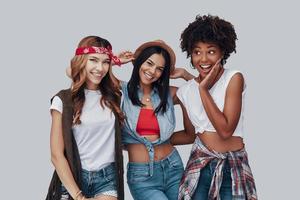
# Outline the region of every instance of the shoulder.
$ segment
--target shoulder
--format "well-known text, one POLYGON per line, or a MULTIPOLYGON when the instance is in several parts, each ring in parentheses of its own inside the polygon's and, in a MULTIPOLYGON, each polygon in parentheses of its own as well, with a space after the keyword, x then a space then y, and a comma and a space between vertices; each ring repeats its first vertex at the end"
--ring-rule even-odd
POLYGON ((182 85, 177 89, 176 96, 179 100, 181 102, 184 104, 188 102, 188 97, 190 93, 190 91, 194 91, 193 87, 197 87, 197 84, 194 79, 192 79, 188 81, 182 85))
POLYGON ((71 95, 71 90, 69 87, 68 89, 64 89, 59 91, 58 94, 58 96, 62 96, 67 97, 71 95))
POLYGON ((226 84, 228 89, 244 90, 245 88, 245 83, 243 73, 241 71, 228 69, 226 71, 226 84))
POLYGON ((71 102, 71 89, 69 88, 67 89, 63 89, 56 93, 51 99, 51 104, 52 102, 56 96, 57 97, 64 103, 65 102, 71 102))
POLYGON ((195 82, 195 81, 196 80, 192 79, 188 81, 179 87, 177 91, 177 94, 180 94, 188 92, 190 89, 192 87, 196 85, 195 82))
POLYGON ((65 90, 61 90, 58 92, 51 98, 50 103, 51 104, 50 109, 51 113, 57 113, 52 111, 58 111, 61 115, 63 112, 63 108, 67 98, 67 96, 70 96, 71 99, 71 97, 70 93, 71 95, 70 89, 63 89, 65 90))
POLYGON ((60 97, 64 96, 71 95, 71 89, 69 88, 67 89, 63 89, 56 93, 53 97, 56 96, 60 97))
POLYGON ((128 82, 124 81, 120 81, 121 90, 123 91, 127 90, 127 88, 128 82))
POLYGON ((234 77, 238 77, 243 78, 243 73, 241 71, 232 69, 225 69, 224 74, 225 72, 225 78, 229 80, 229 81, 234 77))

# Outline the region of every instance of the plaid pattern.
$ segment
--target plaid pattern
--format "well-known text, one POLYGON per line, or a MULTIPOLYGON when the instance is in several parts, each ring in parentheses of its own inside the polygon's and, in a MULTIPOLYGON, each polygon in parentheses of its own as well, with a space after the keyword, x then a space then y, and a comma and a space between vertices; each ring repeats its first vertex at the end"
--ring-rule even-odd
POLYGON ((239 151, 232 152, 220 153, 208 149, 203 145, 197 136, 191 151, 191 154, 186 168, 180 184, 178 200, 191 200, 197 186, 200 176, 201 171, 210 161, 214 159, 218 159, 218 160, 211 184, 208 196, 208 200, 220 200, 219 192, 222 183, 223 173, 223 167, 225 163, 226 159, 228 159, 231 168, 232 188, 232 194, 233 200, 257 200, 257 197, 255 185, 252 173, 249 165, 246 151, 243 149, 239 151))

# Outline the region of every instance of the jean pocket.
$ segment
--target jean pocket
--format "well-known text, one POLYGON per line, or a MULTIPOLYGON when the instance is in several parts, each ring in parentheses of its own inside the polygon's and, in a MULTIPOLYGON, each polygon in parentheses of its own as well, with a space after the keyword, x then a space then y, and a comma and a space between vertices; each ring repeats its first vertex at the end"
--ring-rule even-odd
POLYGON ((184 168, 183 165, 182 161, 177 161, 175 162, 171 162, 170 164, 171 168, 176 169, 183 169, 184 168))
POLYGON ((110 182, 116 179, 116 172, 113 170, 109 170, 105 175, 104 177, 106 181, 110 182))
POLYGON ((141 167, 143 168, 135 167, 128 167, 127 176, 127 180, 129 183, 133 183, 142 182, 146 181, 151 178, 149 171, 149 168, 147 167, 141 167))
POLYGON ((179 155, 177 156, 173 159, 169 161, 170 167, 174 169, 182 169, 184 168, 183 163, 179 155))

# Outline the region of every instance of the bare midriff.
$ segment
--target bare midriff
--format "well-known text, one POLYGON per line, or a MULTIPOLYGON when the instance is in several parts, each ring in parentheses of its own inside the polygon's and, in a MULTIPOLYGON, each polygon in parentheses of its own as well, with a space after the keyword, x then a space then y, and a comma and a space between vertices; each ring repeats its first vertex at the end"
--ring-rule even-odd
MULTIPOLYGON (((140 143, 138 144, 130 144, 126 145, 127 151, 128 149, 129 162, 149 162, 150 160, 148 151, 145 145, 140 143)), ((172 151, 174 147, 171 144, 167 143, 168 144, 163 144, 155 146, 154 147, 154 160, 157 161, 161 160, 167 157, 172 151)), ((158 139, 160 137, 157 135, 148 135, 144 137, 150 141, 154 141, 158 139)))
POLYGON ((221 138, 216 132, 210 132, 206 131, 202 133, 198 133, 197 135, 205 146, 210 150, 214 150, 218 152, 223 153, 230 151, 237 151, 243 149, 244 147, 243 139, 241 137, 235 136, 231 136, 230 138, 226 139, 221 138))

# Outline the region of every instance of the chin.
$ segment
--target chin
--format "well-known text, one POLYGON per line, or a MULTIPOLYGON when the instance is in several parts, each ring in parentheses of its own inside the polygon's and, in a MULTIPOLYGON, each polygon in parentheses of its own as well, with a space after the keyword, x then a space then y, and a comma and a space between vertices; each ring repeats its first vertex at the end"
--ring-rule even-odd
POLYGON ((154 82, 153 81, 142 79, 140 81, 141 84, 146 85, 150 85, 154 82))
POLYGON ((93 82, 94 86, 98 87, 101 82, 102 81, 93 81, 92 84, 93 82))

